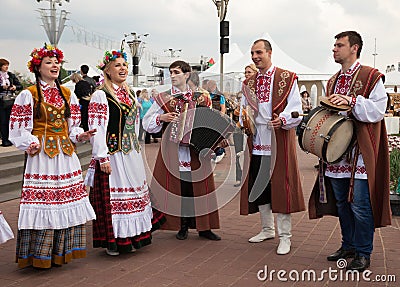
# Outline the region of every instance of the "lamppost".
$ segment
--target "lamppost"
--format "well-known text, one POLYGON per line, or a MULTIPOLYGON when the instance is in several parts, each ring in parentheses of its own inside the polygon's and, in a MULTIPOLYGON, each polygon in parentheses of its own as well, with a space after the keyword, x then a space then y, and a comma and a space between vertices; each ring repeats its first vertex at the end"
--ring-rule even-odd
POLYGON ((224 20, 227 12, 227 8, 229 0, 212 0, 215 5, 216 5, 217 9, 218 16, 220 20, 220 88, 222 92, 224 90, 223 81, 223 54, 225 53, 229 53, 229 39, 224 37, 230 36, 229 35, 229 22, 224 20))
MULTIPOLYGON (((126 42, 129 46, 132 57, 132 66, 133 82, 133 86, 136 87, 138 86, 139 65, 141 53, 142 53, 143 43, 140 39, 141 35, 136 33, 137 32, 132 32, 131 35, 134 38, 131 40, 126 42)), ((147 33, 142 36, 146 37, 150 34, 147 33)), ((125 33, 125 37, 129 36, 125 33)))
POLYGON ((42 1, 46 1, 50 2, 50 9, 43 9, 38 10, 41 16, 42 23, 46 33, 51 45, 57 46, 61 37, 63 30, 64 30, 68 12, 65 10, 60 10, 60 15, 58 19, 58 27, 56 26, 57 18, 56 4, 62 6, 62 1, 69 2, 71 0, 35 0, 39 3, 42 1), (47 14, 47 10, 50 12, 47 14))
POLYGON ((164 52, 170 52, 170 56, 171 58, 175 57, 175 52, 180 52, 183 50, 181 49, 176 49, 168 48, 170 49, 165 49, 164 52))

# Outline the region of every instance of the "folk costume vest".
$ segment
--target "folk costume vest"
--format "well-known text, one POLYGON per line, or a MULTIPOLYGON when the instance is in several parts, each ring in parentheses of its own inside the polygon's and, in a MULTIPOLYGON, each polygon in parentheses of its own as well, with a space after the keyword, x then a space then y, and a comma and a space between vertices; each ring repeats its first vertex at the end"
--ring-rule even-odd
MULTIPOLYGON (((42 100, 41 103, 41 115, 40 119, 35 119, 33 122, 33 127, 32 134, 36 136, 43 145, 43 150, 51 159, 60 153, 60 146, 63 153, 70 156, 73 154, 75 149, 73 144, 69 137, 69 129, 67 120, 65 117, 65 105, 59 108, 42 100)), ((27 88, 31 92, 34 102, 34 108, 38 103, 39 95, 36 86, 31 86, 27 88)), ((62 92, 67 102, 70 103, 70 99, 71 93, 69 89, 62 86, 61 87, 62 92)))
MULTIPOLYGON (((271 179, 271 205, 273 212, 288 214, 305 210, 304 200, 298 167, 296 149, 296 141, 294 129, 287 130, 281 129, 275 129, 274 138, 272 142, 271 152, 276 155, 275 164, 271 179)), ((279 114, 285 109, 288 97, 297 77, 295 73, 276 67, 273 84, 272 103, 272 113, 279 114)), ((258 109, 257 88, 256 74, 244 82, 243 93, 248 103, 254 111, 254 119, 257 115, 258 109)), ((241 190, 241 205, 240 214, 245 215, 249 213, 253 213, 258 212, 258 207, 253 203, 248 203, 248 174, 241 190)), ((249 150, 253 150, 253 141, 251 135, 248 140, 249 150)))
MULTIPOLYGON (((354 120, 357 142, 364 161, 367 172, 371 202, 374 218, 375 227, 390 225, 391 221, 390 211, 389 188, 389 164, 388 139, 384 119, 377 123, 367 123, 354 120)), ((353 77, 353 85, 348 95, 354 97, 361 95, 367 99, 381 77, 384 81, 384 76, 377 69, 362 65, 353 77)), ((327 82, 327 96, 332 94, 340 73, 338 72, 327 82)))
MULTIPOLYGON (((368 182, 371 205, 373 213, 375 227, 382 227, 391 224, 391 216, 389 194, 389 158, 387 134, 384 119, 376 123, 371 123, 361 122, 354 119, 356 137, 360 152, 363 158, 368 177, 368 182)), ((384 81, 384 77, 377 69, 362 65, 354 75, 352 80, 353 84, 348 95, 353 97, 362 96, 367 99, 381 77, 384 81)), ((312 219, 321 217, 326 214, 331 215, 336 215, 336 206, 334 202, 334 198, 330 201, 328 196, 328 204, 322 204, 318 202, 319 190, 319 181, 317 177, 309 203, 309 217, 312 219)), ((333 94, 340 72, 338 72, 327 82, 327 96, 333 94)), ((329 179, 325 177, 325 181, 328 181, 327 188, 327 192, 331 193, 329 179)), ((350 114, 350 118, 355 118, 350 114)))
POLYGON ((137 136, 135 132, 135 123, 138 110, 137 109, 134 99, 132 99, 132 105, 130 106, 125 103, 119 102, 105 89, 102 90, 105 92, 108 103, 109 109, 109 118, 108 122, 107 131, 106 141, 110 154, 114 154, 117 152, 121 151, 126 154, 130 152, 134 149, 139 153, 140 147, 137 136))

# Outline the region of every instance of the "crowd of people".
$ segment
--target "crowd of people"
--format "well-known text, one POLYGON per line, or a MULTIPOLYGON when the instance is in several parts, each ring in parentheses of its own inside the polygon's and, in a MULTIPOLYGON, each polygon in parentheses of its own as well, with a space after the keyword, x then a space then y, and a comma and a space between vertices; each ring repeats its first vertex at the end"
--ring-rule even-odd
MULTIPOLYGON (((299 92, 296 73, 272 63, 273 48, 267 39, 258 39, 251 46, 252 63, 244 68, 245 77, 240 94, 232 98, 221 92, 214 80, 204 80, 200 88, 200 78, 186 61, 179 60, 170 64, 171 88, 161 93, 145 89, 135 92, 127 85, 128 67, 126 52, 119 50, 106 52, 99 66, 105 79, 101 85, 87 78, 88 66, 82 65, 80 74, 71 76, 76 85, 74 93, 61 85, 58 80, 63 54, 58 48, 49 45, 33 50, 28 66, 36 80, 35 84, 22 91, 15 100, 9 120, 2 118, 3 146, 8 140, 27 155, 19 212, 17 238, 17 262, 19 267, 51 268, 86 256, 86 222, 93 221, 93 247, 102 247, 110 257, 133 252, 151 243, 153 232, 158 229, 173 230, 178 240, 187 240, 190 229, 195 229, 200 237, 214 241, 222 240, 215 230, 221 229, 213 170, 216 164, 223 159, 230 140, 221 136, 203 153, 190 143, 195 134, 194 110, 225 119, 228 105, 234 127, 232 134, 236 160, 235 186, 240 188, 240 215, 260 213, 261 231, 248 239, 251 244, 278 237, 277 255, 287 255, 291 249, 292 226, 291 213, 306 211, 296 152, 296 128, 303 119, 292 111, 309 113, 312 109, 308 92, 299 92), (141 142, 150 143, 151 138, 162 138, 151 181, 147 181, 141 151, 141 142), (92 159, 84 181, 74 144, 90 140, 92 147, 92 159), (244 158, 250 168, 243 171, 239 160, 243 156, 245 139, 249 154, 244 158), (9 122, 9 129, 3 131, 4 120, 9 122), (85 186, 91 187, 89 195, 85 186)), ((355 30, 336 34, 333 49, 334 60, 341 68, 327 83, 327 99, 334 106, 347 107, 339 113, 351 118, 355 126, 355 140, 338 162, 319 162, 319 172, 309 200, 309 216, 313 219, 329 214, 339 217, 342 239, 338 250, 326 257, 329 262, 343 258, 353 258, 346 268, 360 272, 369 267, 375 228, 390 225, 388 144, 384 119, 387 97, 379 70, 360 64, 359 60, 363 44, 361 36, 355 30)), ((0 98, 21 88, 15 76, 7 71, 9 62, 0 58, 0 98)), ((13 234, 0 211, 0 243, 12 238, 13 234)), ((214 123, 209 119, 210 129, 214 123)))

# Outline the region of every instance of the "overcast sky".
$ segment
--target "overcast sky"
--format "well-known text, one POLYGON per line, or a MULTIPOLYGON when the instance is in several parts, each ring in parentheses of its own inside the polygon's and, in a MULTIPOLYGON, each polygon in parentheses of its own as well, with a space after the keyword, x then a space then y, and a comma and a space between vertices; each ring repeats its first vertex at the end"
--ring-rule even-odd
MULTIPOLYGON (((377 56, 375 57, 376 67, 385 72, 386 66, 400 62, 400 25, 399 0, 230 0, 226 19, 230 22, 230 43, 237 43, 243 53, 248 53, 251 43, 267 32, 281 49, 302 64, 321 71, 333 72, 340 67, 333 63, 331 50, 334 42, 334 35, 345 30, 356 30, 363 36, 364 44, 361 59, 362 63, 373 66, 375 39, 377 56)), ((167 55, 163 49, 183 49, 179 54, 182 59, 200 59, 201 55, 219 60, 219 21, 216 8, 212 0, 71 0, 56 9, 64 9, 69 12, 67 25, 59 43, 71 68, 78 67, 82 62, 95 66, 102 57, 103 51, 80 44, 72 31, 78 27, 114 40, 117 48, 125 33, 136 32, 141 34, 150 33, 146 39, 148 51, 161 55, 167 55)), ((26 63, 33 48, 42 46, 48 40, 41 23, 37 9, 50 7, 48 0, 39 3, 35 0, 1 0, 0 35, 0 57, 10 59, 10 71, 27 72, 26 63)))

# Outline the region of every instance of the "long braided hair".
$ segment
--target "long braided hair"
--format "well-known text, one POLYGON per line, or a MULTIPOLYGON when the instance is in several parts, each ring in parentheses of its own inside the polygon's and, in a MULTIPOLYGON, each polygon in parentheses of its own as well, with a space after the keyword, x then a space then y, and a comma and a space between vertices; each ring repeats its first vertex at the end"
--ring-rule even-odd
MULTIPOLYGON (((36 82, 36 86, 38 94, 38 101, 34 107, 34 118, 38 118, 37 119, 41 117, 41 105, 43 96, 42 94, 42 90, 40 86, 40 74, 36 67, 35 67, 34 71, 36 82)), ((65 111, 64 115, 67 119, 68 118, 72 115, 71 114, 70 106, 63 93, 59 82, 56 78, 55 82, 61 96, 64 102, 65 107, 65 111)))

